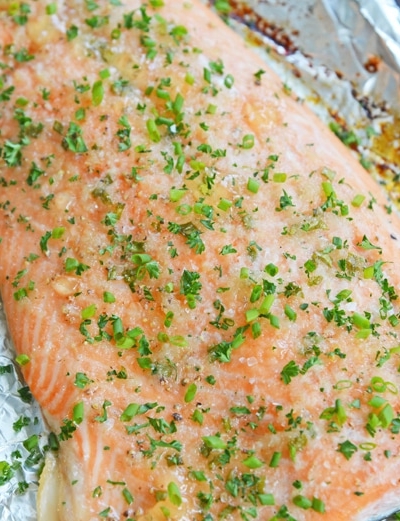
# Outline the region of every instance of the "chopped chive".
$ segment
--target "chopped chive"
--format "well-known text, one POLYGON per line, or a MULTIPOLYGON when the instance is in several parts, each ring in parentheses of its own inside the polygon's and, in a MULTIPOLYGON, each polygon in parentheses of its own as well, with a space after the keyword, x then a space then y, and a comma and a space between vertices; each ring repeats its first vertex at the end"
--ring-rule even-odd
POLYGON ((275 296, 273 294, 269 294, 267 295, 266 295, 259 309, 259 312, 262 314, 268 314, 275 300, 275 296))
POLYGON ((18 365, 23 366, 29 363, 30 362, 30 358, 28 355, 24 354, 21 354, 17 356, 15 360, 18 365))
POLYGON ((276 316, 272 314, 270 314, 269 318, 271 326, 276 327, 274 328, 278 329, 280 328, 280 324, 279 317, 276 316))
POLYGON ((253 338, 255 339, 261 336, 261 332, 262 332, 260 323, 258 322, 253 322, 251 326, 252 334, 253 338))
POLYGON ((170 96, 169 92, 164 89, 158 88, 156 90, 156 96, 161 99, 168 100, 170 100, 170 96))
POLYGON ((246 322, 251 322, 259 317, 260 313, 261 312, 257 309, 254 308, 247 310, 245 316, 246 314, 246 322))
POLYGON ((351 202, 352 206, 356 207, 360 207, 364 201, 365 200, 365 196, 361 195, 362 194, 357 194, 353 199, 351 202))
POLYGON ((169 337, 166 333, 162 332, 159 332, 157 336, 157 340, 163 343, 167 343, 169 341, 169 337))
POLYGON ((285 173, 275 173, 272 178, 274 182, 279 183, 284 183, 287 179, 287 174, 285 173))
POLYGON ((184 399, 185 403, 188 403, 194 400, 195 397, 197 392, 197 386, 195 383, 191 383, 193 384, 190 384, 185 394, 184 399))
POLYGON ((187 215, 192 212, 192 208, 190 205, 186 204, 181 204, 183 205, 179 205, 176 209, 176 212, 180 215, 187 215))
POLYGON ((385 382, 386 386, 386 390, 391 393, 397 395, 399 391, 397 386, 392 382, 388 381, 385 382))
POLYGON ((167 293, 172 293, 174 289, 174 286, 172 282, 167 283, 164 287, 164 291, 167 293))
POLYGON ((103 301, 106 303, 114 303, 116 300, 115 296, 110 292, 106 291, 104 291, 103 294, 103 301))
POLYGON ((270 506, 275 505, 275 500, 273 494, 269 493, 260 493, 257 495, 259 502, 260 500, 260 504, 264 506, 270 506))
POLYGON ((286 316, 287 316, 290 321, 296 321, 297 317, 297 315, 295 311, 290 306, 286 304, 284 310, 286 316))
POLYGON ((204 421, 204 416, 202 412, 198 409, 195 409, 193 413, 191 418, 193 421, 202 425, 204 421))
POLYGON ((217 206, 219 209, 226 212, 227 211, 231 208, 233 203, 230 201, 224 198, 221 198, 217 206))
POLYGON ((210 69, 206 68, 203 68, 203 78, 207 83, 211 83, 211 73, 210 69))
POLYGON ((245 279, 249 278, 249 268, 245 267, 242 267, 240 270, 240 277, 241 279, 245 279))
POLYGON ((169 343, 172 345, 179 347, 188 347, 189 343, 187 339, 184 336, 180 335, 173 335, 169 337, 169 343))
POLYGON ((367 430, 372 433, 373 437, 375 434, 376 428, 382 425, 379 418, 377 414, 373 413, 370 413, 368 416, 367 430))
POLYGON ((324 182, 322 182, 322 188, 326 197, 329 197, 333 195, 334 193, 333 187, 331 183, 326 181, 324 182))
POLYGON ((224 85, 228 88, 231 89, 234 83, 234 77, 230 74, 229 74, 225 77, 224 81, 224 85))
POLYGON ((376 376, 371 378, 371 386, 374 391, 379 392, 385 392, 386 390, 386 383, 383 379, 382 377, 376 376))
POLYGON ((184 97, 179 93, 178 93, 173 103, 173 110, 175 114, 180 114, 182 110, 184 103, 184 97))
POLYGON ((306 497, 302 495, 297 495, 293 497, 293 503, 297 506, 301 508, 306 509, 310 508, 312 505, 312 501, 306 497))
POLYGON ((383 409, 379 412, 378 417, 383 428, 385 428, 389 427, 392 422, 394 418, 394 412, 393 408, 390 404, 386 404, 383 409))
POLYGON ((206 168, 206 164, 202 161, 195 160, 191 160, 189 163, 191 168, 194 170, 203 170, 206 168))
POLYGON ((105 79, 109 78, 111 74, 109 70, 110 69, 104 69, 99 72, 99 75, 101 79, 105 79))
POLYGON ((192 74, 188 73, 187 73, 185 77, 185 82, 189 84, 189 85, 193 85, 195 82, 195 78, 192 74))
POLYGON ((209 104, 206 110, 207 115, 208 114, 212 114, 212 115, 216 113, 217 111, 217 106, 214 104, 209 104))
POLYGON ((325 504, 321 499, 314 497, 313 497, 311 506, 313 510, 319 513, 325 513, 325 504))
POLYGON ((365 339, 369 337, 372 331, 371 329, 360 329, 356 334, 356 338, 361 339, 365 339))
POLYGON ((101 497, 102 493, 102 489, 101 486, 98 486, 93 490, 92 495, 93 498, 100 497, 101 497))
POLYGON ((264 269, 264 271, 273 277, 276 276, 279 270, 279 268, 275 265, 273 263, 269 263, 264 269))
POLYGON ((374 266, 370 266, 366 268, 365 267, 363 274, 364 278, 367 279, 372 279, 374 276, 374 266))
POLYGON ((378 396, 374 396, 371 400, 368 401, 368 404, 373 407, 376 408, 378 408, 387 403, 387 400, 382 397, 378 396))
POLYGON ((171 326, 174 315, 175 314, 171 311, 168 311, 165 318, 164 322, 164 326, 166 327, 170 327, 171 326))
POLYGON ((39 439, 38 435, 34 434, 30 436, 30 437, 23 441, 23 446, 30 452, 34 450, 38 445, 39 441, 39 439))
POLYGON ((75 115, 76 120, 81 121, 86 118, 86 112, 84 108, 82 107, 80 107, 80 108, 76 110, 75 115))
POLYGON ((164 0, 150 0, 150 5, 155 8, 159 7, 163 7, 164 5, 164 0))
POLYGON ((95 314, 97 310, 97 308, 95 304, 93 304, 88 306, 81 311, 81 318, 85 320, 88 319, 92 318, 95 314))
POLYGON ((247 134, 243 136, 242 143, 240 146, 244 149, 249 149, 253 148, 255 142, 253 134, 247 134))
POLYGON ((368 329, 372 326, 371 325, 368 319, 364 316, 359 313, 355 312, 352 317, 353 324, 359 329, 368 329))
POLYGON ((157 126, 164 125, 168 126, 166 127, 170 127, 174 124, 174 120, 170 118, 168 118, 164 116, 160 116, 156 118, 155 122, 157 126))
POLYGON ((214 6, 217 11, 221 14, 226 16, 228 14, 231 12, 232 8, 227 0, 217 0, 214 2, 214 6))
POLYGON ((314 260, 310 259, 304 263, 304 267, 307 274, 314 272, 317 268, 317 264, 314 260))
POLYGON ((122 494, 125 500, 128 505, 132 504, 134 500, 133 496, 130 491, 126 488, 125 487, 122 491, 122 494))
POLYGON ((274 468, 278 467, 280 462, 281 456, 281 452, 275 451, 277 452, 274 452, 271 458, 269 465, 269 467, 274 468))
POLYGON ((194 479, 198 481, 203 482, 207 481, 207 478, 203 471, 199 471, 194 470, 190 471, 190 476, 194 479))
POLYGON ((124 422, 129 421, 138 413, 140 406, 141 405, 134 403, 130 403, 125 409, 120 416, 120 420, 124 422))
POLYGON ((120 38, 121 34, 121 30, 118 28, 114 28, 111 32, 111 38, 114 40, 116 40, 120 38))
POLYGON ((161 140, 161 136, 159 132, 156 124, 154 119, 148 119, 146 123, 146 125, 151 141, 157 143, 161 140))
POLYGON ((345 380, 340 380, 335 384, 334 384, 333 388, 337 390, 342 390, 346 389, 351 388, 353 384, 350 380, 347 380, 343 379, 345 380))
POLYGON ((187 190, 185 189, 180 189, 172 188, 170 189, 169 198, 171 202, 178 202, 187 192, 187 190))
POLYGON ((376 444, 371 442, 364 442, 359 445, 359 447, 361 450, 370 451, 376 448, 376 444))
POLYGON ((73 408, 73 412, 72 416, 73 420, 76 424, 80 424, 83 420, 84 416, 84 406, 82 401, 80 402, 78 402, 73 408))
POLYGON ((247 467, 251 469, 256 469, 261 467, 265 464, 253 454, 246 458, 247 459, 243 460, 243 464, 247 467))
POLYGON ((46 6, 46 14, 48 15, 52 15, 56 13, 57 11, 57 5, 56 3, 52 3, 47 5, 46 6))
POLYGON ((177 159, 176 164, 176 170, 179 172, 177 173, 182 173, 185 162, 185 156, 182 154, 180 154, 177 159))
POLYGON ((239 334, 236 334, 231 344, 232 349, 236 349, 241 346, 244 343, 245 339, 245 338, 241 333, 237 333, 239 334))
POLYGON ((103 83, 100 79, 93 84, 92 89, 92 102, 94 106, 96 106, 100 105, 103 99, 104 95, 104 90, 103 83))
POLYGON ((220 438, 221 437, 214 435, 210 435, 212 436, 204 436, 202 439, 207 448, 218 450, 224 450, 227 446, 226 442, 220 438))
POLYGON ((247 184, 247 189, 251 192, 255 194, 259 191, 260 184, 257 180, 253 178, 249 178, 247 184))
POLYGON ((182 503, 182 499, 181 494, 179 488, 174 482, 170 482, 168 485, 167 489, 168 493, 168 497, 172 504, 179 507, 182 503))

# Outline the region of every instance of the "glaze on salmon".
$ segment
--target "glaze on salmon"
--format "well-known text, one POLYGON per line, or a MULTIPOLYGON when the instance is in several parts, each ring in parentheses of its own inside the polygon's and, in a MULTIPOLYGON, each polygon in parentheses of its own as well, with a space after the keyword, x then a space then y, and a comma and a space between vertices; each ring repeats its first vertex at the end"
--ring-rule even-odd
POLYGON ((305 107, 286 93, 279 80, 223 22, 197 1, 70 2, 28 2, 18 12, 0 3, 1 84, 0 97, 0 288, 11 333, 27 384, 40 404, 52 433, 38 500, 38 520, 205 521, 227 520, 366 521, 400 508, 400 466, 399 219, 388 211, 379 189, 342 144, 305 107))

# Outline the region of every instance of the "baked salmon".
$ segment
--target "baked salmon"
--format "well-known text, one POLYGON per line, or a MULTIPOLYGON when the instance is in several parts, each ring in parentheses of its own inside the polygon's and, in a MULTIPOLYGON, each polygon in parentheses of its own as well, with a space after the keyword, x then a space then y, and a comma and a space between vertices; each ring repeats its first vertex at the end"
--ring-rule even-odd
POLYGON ((400 223, 373 180, 341 142, 301 103, 231 29, 199 1, 162 0, 70 1, 1 3, 0 35, 1 59, 0 290, 22 374, 46 417, 50 432, 38 499, 38 520, 214 521, 219 520, 366 521, 400 508, 400 428, 399 255, 400 223))

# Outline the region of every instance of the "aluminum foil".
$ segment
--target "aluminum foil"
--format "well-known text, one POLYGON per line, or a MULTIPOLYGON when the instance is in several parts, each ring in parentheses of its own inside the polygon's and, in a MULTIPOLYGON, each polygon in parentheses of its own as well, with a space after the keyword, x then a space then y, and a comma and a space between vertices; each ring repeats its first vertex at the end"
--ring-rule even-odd
POLYGON ((1 521, 35 521, 37 517, 36 512, 36 498, 38 487, 38 476, 43 460, 43 448, 47 440, 46 429, 38 406, 32 398, 26 385, 22 380, 15 359, 15 353, 7 331, 4 312, 0 301, 0 517, 1 521))
POLYGON ((242 16, 242 20, 264 31, 277 44, 288 62, 297 66, 305 74, 304 79, 308 80, 310 75, 317 79, 329 71, 351 83, 357 90, 357 96, 367 96, 371 101, 400 111, 400 9, 394 0, 304 0, 300 3, 296 0, 247 0, 235 4, 250 8, 251 13, 242 16), (310 64, 314 72, 310 72, 310 64))
MULTIPOLYGON (((231 0, 232 9, 228 22, 252 44, 254 48, 281 77, 288 90, 292 90, 315 110, 324 121, 342 126, 344 132, 351 128, 358 140, 352 147, 369 166, 379 182, 384 186, 394 205, 400 206, 400 189, 397 180, 400 176, 400 0, 284 0, 257 0, 237 1, 231 0)), ((46 428, 38 406, 33 400, 27 401, 26 386, 20 376, 11 342, 7 334, 5 317, 0 300, 0 520, 5 521, 36 521, 36 499, 38 480, 47 438, 46 428), (27 449, 27 440, 36 440, 38 445, 33 454, 27 449), (10 471, 10 479, 3 480, 5 471, 10 471)), ((399 519, 393 516, 386 521, 399 519)), ((222 9, 221 16, 228 16, 222 9)))
POLYGON ((246 38, 253 47, 280 76, 288 90, 292 90, 341 136, 358 155, 361 161, 382 186, 389 200, 389 204, 400 211, 400 0, 295 0, 230 0, 232 8, 228 20, 232 27, 246 38))

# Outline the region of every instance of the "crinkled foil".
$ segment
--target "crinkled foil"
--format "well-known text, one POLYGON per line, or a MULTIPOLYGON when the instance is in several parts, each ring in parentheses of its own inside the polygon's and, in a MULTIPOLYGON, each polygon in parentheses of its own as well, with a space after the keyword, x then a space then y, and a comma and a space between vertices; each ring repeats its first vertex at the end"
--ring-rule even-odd
POLYGON ((32 398, 18 371, 18 366, 15 362, 15 353, 6 328, 6 322, 2 304, 0 299, 0 485, 0 521, 33 521, 37 520, 36 509, 36 497, 38 489, 38 476, 43 460, 43 447, 47 440, 46 429, 38 406, 32 398), (34 446, 37 440, 37 446, 32 449, 32 443, 34 446))
MULTIPOLYGON (((232 10, 229 16, 229 23, 248 40, 267 62, 281 77, 288 90, 292 90, 315 110, 322 119, 342 131, 342 138, 350 139, 353 131, 357 142, 349 143, 386 191, 393 204, 400 208, 400 60, 400 1, 390 0, 275 0, 259 0, 237 1, 231 0, 232 10)), ((20 377, 11 342, 7 334, 5 317, 0 303, 0 484, 4 478, 4 462, 11 466, 12 477, 0 486, 0 520, 5 521, 36 521, 36 503, 38 473, 42 464, 43 448, 46 442, 46 429, 38 407, 34 401, 26 402, 24 384, 20 377), (37 458, 30 462, 27 441, 38 436, 37 458), (15 428, 22 418, 29 418, 29 423, 21 429, 15 428)), ((387 521, 399 519, 391 516, 387 521)))
MULTIPOLYGON (((361 162, 371 173, 383 188, 388 198, 388 205, 400 210, 400 0, 282 0, 230 0, 231 10, 227 18, 232 27, 246 38, 253 47, 280 76, 287 89, 293 91, 319 115, 359 157, 361 162)), ((221 2, 214 1, 213 4, 221 6, 221 2)))
MULTIPOLYGON (((246 0, 233 3, 240 19, 262 32, 276 43, 287 61, 297 67, 304 75, 304 79, 308 80, 310 76, 323 81, 323 72, 329 70, 337 75, 339 79, 344 78, 356 88, 359 96, 365 96, 376 103, 390 106, 400 111, 400 10, 394 0, 301 0, 246 0)), ((335 92, 340 96, 347 93, 335 92)))

